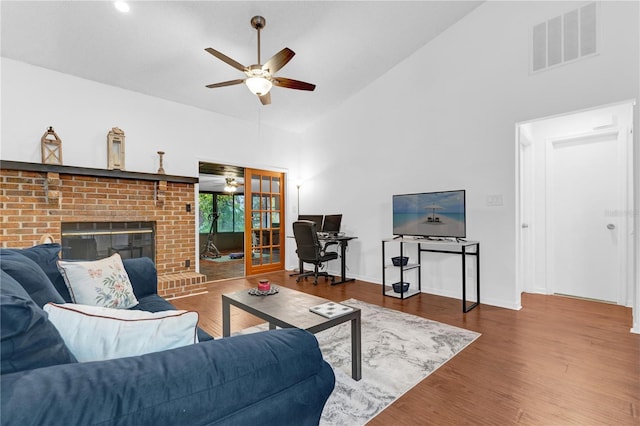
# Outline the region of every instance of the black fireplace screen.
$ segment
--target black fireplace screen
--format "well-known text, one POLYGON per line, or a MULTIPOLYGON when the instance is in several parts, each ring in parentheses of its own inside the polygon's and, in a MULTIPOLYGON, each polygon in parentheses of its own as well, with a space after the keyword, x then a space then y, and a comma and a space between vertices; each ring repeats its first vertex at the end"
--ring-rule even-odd
POLYGON ((62 258, 69 260, 95 260, 108 257, 118 252, 123 259, 131 258, 148 257, 155 261, 155 222, 75 222, 62 224, 62 258))

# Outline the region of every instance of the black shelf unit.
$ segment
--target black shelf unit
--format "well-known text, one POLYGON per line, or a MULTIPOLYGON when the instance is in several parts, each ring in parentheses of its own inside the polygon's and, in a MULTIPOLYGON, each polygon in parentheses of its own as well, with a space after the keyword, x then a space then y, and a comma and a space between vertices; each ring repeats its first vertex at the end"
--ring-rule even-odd
POLYGON ((405 256, 406 252, 404 245, 408 242, 401 239, 389 239, 382 241, 382 264, 383 268, 382 273, 382 287, 383 295, 403 299, 413 296, 417 294, 421 293, 420 252, 417 253, 417 263, 409 263, 397 266, 391 263, 391 258, 387 259, 386 250, 386 243, 399 243, 399 257, 405 256), (386 276, 387 269, 394 269, 398 271, 399 277, 399 283, 405 282, 405 273, 411 271, 417 274, 417 289, 415 286, 411 287, 411 281, 407 291, 396 292, 393 288, 393 284, 387 284, 386 281, 387 277, 386 276))

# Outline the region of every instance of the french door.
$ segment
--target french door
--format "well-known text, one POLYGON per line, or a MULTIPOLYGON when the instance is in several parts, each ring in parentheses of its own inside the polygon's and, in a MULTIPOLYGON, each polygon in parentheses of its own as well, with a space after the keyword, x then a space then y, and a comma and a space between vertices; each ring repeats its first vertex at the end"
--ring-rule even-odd
POLYGON ((245 173, 245 275, 251 275, 284 269, 284 237, 281 226, 285 223, 284 212, 284 173, 246 168, 245 173))

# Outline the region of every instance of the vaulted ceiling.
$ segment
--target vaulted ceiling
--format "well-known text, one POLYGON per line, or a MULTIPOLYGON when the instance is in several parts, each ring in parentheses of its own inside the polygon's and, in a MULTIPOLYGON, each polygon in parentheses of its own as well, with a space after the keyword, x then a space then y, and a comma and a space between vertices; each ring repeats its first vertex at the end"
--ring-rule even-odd
MULTIPOLYGON (((142 1, 130 2, 131 10, 125 14, 117 11, 111 1, 1 1, 1 56, 64 73, 249 121, 256 121, 289 131, 301 131, 405 59, 482 3, 478 1, 142 1), (204 51, 209 46, 247 66, 256 63, 257 32, 249 25, 253 15, 265 16, 267 24, 261 34, 262 63, 286 46, 297 54, 277 75, 317 84, 316 91, 309 92, 273 87, 271 105, 263 107, 244 85, 207 89, 204 85, 243 77, 242 73, 204 51)), ((406 77, 419 79, 420 75, 418 71, 406 77)))

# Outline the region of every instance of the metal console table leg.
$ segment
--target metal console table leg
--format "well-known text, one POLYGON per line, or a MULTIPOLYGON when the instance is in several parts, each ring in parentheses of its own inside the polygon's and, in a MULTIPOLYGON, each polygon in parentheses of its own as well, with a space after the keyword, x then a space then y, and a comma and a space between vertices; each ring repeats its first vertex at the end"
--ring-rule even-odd
POLYGON ((466 246, 462 245, 462 309, 463 313, 467 313, 474 308, 480 303, 480 247, 477 243, 475 253, 466 253, 466 246), (476 292, 477 298, 476 302, 472 303, 471 305, 467 306, 466 299, 466 258, 467 254, 471 255, 475 255, 476 259, 476 292))

